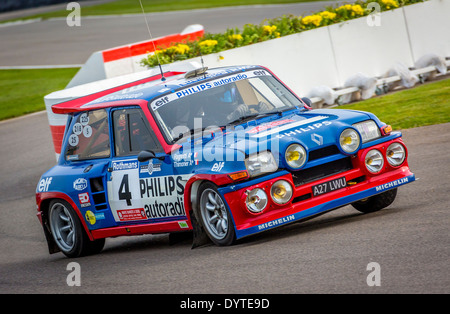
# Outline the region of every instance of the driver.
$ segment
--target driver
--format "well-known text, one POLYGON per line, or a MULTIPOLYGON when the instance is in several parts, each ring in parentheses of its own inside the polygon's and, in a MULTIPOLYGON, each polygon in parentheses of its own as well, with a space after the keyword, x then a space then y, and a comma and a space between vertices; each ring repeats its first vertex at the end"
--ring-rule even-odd
MULTIPOLYGON (((250 110, 247 104, 245 104, 239 92, 235 83, 231 83, 221 87, 217 87, 212 89, 207 97, 207 99, 203 109, 205 122, 209 123, 212 125, 224 125, 241 117, 250 114, 250 110)), ((266 103, 260 102, 256 109, 258 113, 269 109, 266 103)))

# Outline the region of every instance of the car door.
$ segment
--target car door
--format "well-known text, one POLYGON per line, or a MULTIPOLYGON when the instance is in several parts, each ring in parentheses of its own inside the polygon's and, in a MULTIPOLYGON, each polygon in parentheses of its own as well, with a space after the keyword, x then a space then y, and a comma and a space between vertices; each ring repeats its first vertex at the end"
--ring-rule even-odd
POLYGON ((184 192, 185 178, 181 175, 174 175, 174 171, 170 156, 165 154, 140 107, 126 107, 112 110, 111 114, 114 139, 114 154, 109 168, 108 189, 108 197, 111 210, 117 223, 144 223, 180 220, 186 220, 186 215, 184 204, 184 192), (138 162, 137 155, 144 150, 153 152, 156 157, 144 162, 138 162))

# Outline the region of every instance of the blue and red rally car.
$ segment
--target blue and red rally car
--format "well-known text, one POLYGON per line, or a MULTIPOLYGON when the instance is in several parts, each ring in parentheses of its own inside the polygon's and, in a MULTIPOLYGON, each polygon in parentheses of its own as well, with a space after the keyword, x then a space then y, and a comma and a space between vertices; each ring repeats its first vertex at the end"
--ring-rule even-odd
POLYGON ((51 253, 61 251, 70 258, 102 251, 106 237, 194 231, 194 239, 207 235, 216 245, 230 245, 238 239, 324 213, 348 204, 365 213, 379 210, 394 202, 398 187, 414 181, 415 177, 408 167, 406 147, 399 132, 395 132, 371 113, 336 109, 310 109, 308 99, 300 99, 266 68, 258 66, 238 66, 213 69, 204 68, 186 73, 173 72, 165 77, 158 75, 143 83, 54 105, 53 113, 69 114, 58 164, 41 176, 36 192, 38 213, 51 253))

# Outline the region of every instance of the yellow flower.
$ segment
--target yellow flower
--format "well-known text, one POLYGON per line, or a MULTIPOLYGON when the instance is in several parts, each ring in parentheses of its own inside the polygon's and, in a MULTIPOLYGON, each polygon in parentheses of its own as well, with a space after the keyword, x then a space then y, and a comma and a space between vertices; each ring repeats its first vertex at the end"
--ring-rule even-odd
POLYGON ((352 10, 352 5, 348 4, 341 6, 336 9, 338 10, 352 10))
POLYGON ((322 16, 316 14, 314 15, 306 16, 301 20, 302 24, 307 25, 308 25, 312 24, 316 26, 320 26, 320 25, 322 21, 322 16))
POLYGON ((190 50, 189 46, 184 44, 177 44, 179 45, 175 46, 175 52, 179 54, 184 54, 190 50))
POLYGON ((212 47, 218 44, 218 41, 216 40, 205 40, 201 42, 200 41, 198 45, 201 47, 212 47))
POLYGON ((263 33, 270 35, 277 29, 277 26, 273 25, 273 26, 268 25, 264 25, 263 28, 263 33))
POLYGON ((319 14, 322 18, 326 19, 330 19, 331 20, 335 18, 337 14, 332 12, 326 11, 322 11, 324 12, 320 12, 319 14))
POLYGON ((364 11, 362 7, 358 4, 354 5, 353 6, 352 4, 351 9, 355 14, 360 15, 364 15, 364 11))
POLYGON ((239 41, 243 40, 243 39, 242 35, 238 34, 231 34, 233 35, 229 35, 228 38, 231 41, 239 41))
POLYGON ((387 9, 390 9, 390 7, 398 8, 399 6, 398 2, 395 0, 384 0, 380 1, 385 5, 386 5, 387 9))

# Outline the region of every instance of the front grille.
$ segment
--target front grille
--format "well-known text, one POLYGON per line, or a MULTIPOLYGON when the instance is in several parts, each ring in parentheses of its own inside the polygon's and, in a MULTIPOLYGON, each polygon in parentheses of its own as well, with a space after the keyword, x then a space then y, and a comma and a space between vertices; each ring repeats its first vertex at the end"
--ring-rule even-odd
POLYGON ((296 171, 291 172, 293 179, 293 181, 296 187, 314 181, 333 175, 353 169, 352 164, 350 157, 346 157, 348 158, 341 159, 324 164, 313 167, 307 169, 296 171))
POLYGON ((337 154, 341 153, 336 145, 332 145, 330 146, 329 146, 312 151, 309 154, 309 161, 311 161, 326 157, 337 154))

